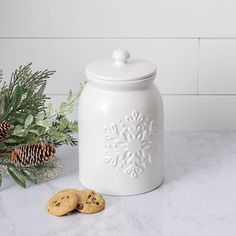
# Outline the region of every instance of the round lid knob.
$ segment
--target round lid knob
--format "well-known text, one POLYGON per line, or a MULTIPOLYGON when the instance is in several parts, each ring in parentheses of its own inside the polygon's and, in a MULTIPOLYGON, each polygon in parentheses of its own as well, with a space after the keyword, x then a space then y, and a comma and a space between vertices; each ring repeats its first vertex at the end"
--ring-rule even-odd
POLYGON ((128 51, 124 49, 118 49, 113 52, 113 59, 101 60, 90 63, 86 66, 86 72, 87 78, 91 81, 99 80, 115 82, 130 82, 144 79, 155 76, 156 71, 156 65, 152 62, 147 60, 141 59, 137 59, 133 58, 129 59, 130 55, 128 51))
POLYGON ((112 56, 113 56, 114 61, 115 59, 115 63, 127 63, 127 61, 130 56, 129 52, 127 50, 123 49, 118 49, 114 51, 112 56))

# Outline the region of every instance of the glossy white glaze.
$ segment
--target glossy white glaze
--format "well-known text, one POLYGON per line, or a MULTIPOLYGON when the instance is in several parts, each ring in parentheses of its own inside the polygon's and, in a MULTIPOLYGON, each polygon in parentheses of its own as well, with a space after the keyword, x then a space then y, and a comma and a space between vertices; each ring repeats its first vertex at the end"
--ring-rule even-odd
POLYGON ((118 50, 113 53, 114 61, 111 63, 103 62, 103 67, 99 61, 88 65, 87 69, 88 83, 83 91, 79 101, 79 176, 80 180, 85 187, 95 189, 102 193, 112 195, 129 195, 140 194, 151 190, 159 186, 163 179, 163 110, 162 99, 159 91, 153 81, 155 77, 155 64, 141 59, 137 65, 136 60, 128 61, 129 53, 124 50, 118 50), (104 76, 108 73, 111 77, 104 76))

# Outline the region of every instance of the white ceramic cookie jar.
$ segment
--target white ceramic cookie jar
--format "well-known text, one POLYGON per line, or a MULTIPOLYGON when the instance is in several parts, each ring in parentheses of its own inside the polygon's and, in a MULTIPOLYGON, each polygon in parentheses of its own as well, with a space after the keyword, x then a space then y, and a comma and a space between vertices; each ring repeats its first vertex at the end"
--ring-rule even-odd
POLYGON ((104 194, 115 195, 129 195, 140 194, 156 188, 163 182, 163 110, 162 99, 158 89, 153 82, 156 74, 156 65, 150 61, 138 59, 129 59, 129 52, 123 49, 119 49, 113 52, 113 59, 107 60, 96 61, 87 65, 86 70, 87 83, 83 91, 79 101, 79 177, 81 182, 86 188, 90 188, 104 194))

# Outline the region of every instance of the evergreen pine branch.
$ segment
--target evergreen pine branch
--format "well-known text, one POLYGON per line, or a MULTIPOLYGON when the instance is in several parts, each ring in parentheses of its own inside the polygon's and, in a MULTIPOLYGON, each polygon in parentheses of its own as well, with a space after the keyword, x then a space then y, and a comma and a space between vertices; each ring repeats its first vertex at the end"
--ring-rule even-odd
POLYGON ((1 69, 0 71, 0 87, 1 85, 0 93, 0 97, 6 92, 7 86, 6 82, 4 81, 3 80, 3 74, 1 69))
MULTIPOLYGON (((77 144, 77 137, 78 125, 77 121, 70 121, 68 117, 73 111, 74 104, 78 99, 85 84, 84 82, 81 82, 81 86, 79 92, 74 96, 70 90, 68 96, 67 101, 62 103, 57 109, 53 109, 52 104, 47 104, 48 98, 44 93, 48 78, 56 72, 47 70, 33 72, 31 68, 32 62, 24 66, 21 66, 12 73, 10 81, 8 85, 3 79, 2 71, 0 71, 0 122, 5 121, 10 122, 11 126, 9 132, 5 138, 0 144, 0 153, 10 153, 16 147, 23 144, 32 143, 49 143, 53 144, 57 147, 64 144, 73 146, 77 144)), ((25 180, 28 180, 36 184, 36 179, 33 175, 32 169, 23 169, 13 164, 8 156, 0 157, 0 165, 5 166, 7 169, 9 174, 15 181, 17 183, 23 187, 27 186, 25 180)), ((45 165, 36 166, 35 168, 46 169, 51 169, 50 163, 45 163, 45 165)), ((2 177, 0 172, 0 181, 2 177)))
POLYGON ((29 113, 35 115, 40 111, 45 110, 45 102, 48 98, 43 94, 46 84, 48 78, 55 73, 55 71, 43 70, 45 71, 40 71, 33 73, 31 67, 32 63, 27 64, 29 65, 22 66, 13 73, 8 87, 7 92, 5 92, 5 105, 4 114, 2 119, 13 120, 15 116, 19 113, 29 113))

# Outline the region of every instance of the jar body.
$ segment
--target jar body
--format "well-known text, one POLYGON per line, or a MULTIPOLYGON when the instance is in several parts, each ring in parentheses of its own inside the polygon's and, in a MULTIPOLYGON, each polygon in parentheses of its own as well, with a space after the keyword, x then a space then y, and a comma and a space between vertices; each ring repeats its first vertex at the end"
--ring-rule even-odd
POLYGON ((89 82, 85 87, 79 101, 79 177, 81 182, 86 188, 90 188, 104 194, 115 195, 132 195, 147 192, 159 186, 163 180, 163 110, 162 99, 158 89, 152 82, 142 88, 118 89, 112 89, 89 82))

